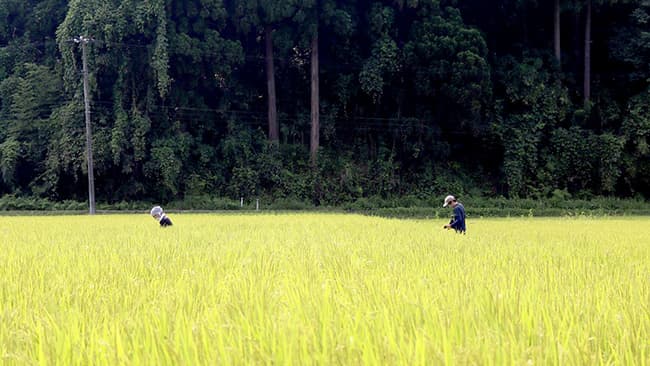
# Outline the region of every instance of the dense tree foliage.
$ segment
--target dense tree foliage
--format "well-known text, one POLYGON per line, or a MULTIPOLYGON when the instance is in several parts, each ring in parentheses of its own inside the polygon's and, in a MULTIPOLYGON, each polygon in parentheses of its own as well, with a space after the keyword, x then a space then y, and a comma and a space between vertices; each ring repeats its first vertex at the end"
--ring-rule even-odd
POLYGON ((90 36, 89 59, 96 188, 99 201, 146 200, 164 201, 198 195, 291 198, 329 205, 371 196, 393 197, 447 193, 531 197, 613 195, 650 197, 650 1, 561 0, 544 2, 533 0, 75 0, 0 0, 0 194, 33 195, 57 200, 86 198, 84 120, 80 49, 73 37, 90 36))

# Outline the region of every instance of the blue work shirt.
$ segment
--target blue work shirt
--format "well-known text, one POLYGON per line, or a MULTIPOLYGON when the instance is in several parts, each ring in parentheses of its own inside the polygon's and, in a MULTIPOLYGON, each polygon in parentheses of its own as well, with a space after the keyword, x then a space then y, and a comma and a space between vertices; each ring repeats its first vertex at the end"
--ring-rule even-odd
POLYGON ((453 216, 450 222, 450 226, 457 232, 466 233, 466 225, 465 220, 466 216, 464 206, 459 202, 453 210, 453 216))

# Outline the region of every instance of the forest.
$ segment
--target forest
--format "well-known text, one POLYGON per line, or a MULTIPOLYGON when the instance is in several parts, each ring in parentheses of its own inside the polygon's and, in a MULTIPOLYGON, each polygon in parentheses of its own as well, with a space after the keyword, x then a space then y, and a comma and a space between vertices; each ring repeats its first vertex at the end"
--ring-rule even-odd
POLYGON ((336 205, 362 198, 427 197, 445 195, 542 199, 562 197, 585 199, 605 196, 650 199, 650 0, 79 0, 0 0, 0 195, 82 201, 88 198, 82 48, 86 46, 95 188, 98 202, 141 200, 164 202, 195 196, 294 199, 316 205, 336 205))

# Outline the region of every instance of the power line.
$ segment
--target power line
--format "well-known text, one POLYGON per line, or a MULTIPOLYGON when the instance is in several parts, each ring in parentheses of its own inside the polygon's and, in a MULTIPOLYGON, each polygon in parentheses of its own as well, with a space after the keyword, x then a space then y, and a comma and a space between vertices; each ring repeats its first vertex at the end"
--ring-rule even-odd
MULTIPOLYGON (((266 111, 260 110, 256 111, 219 108, 195 107, 178 107, 153 104, 146 104, 146 107, 154 109, 145 110, 137 110, 144 115, 163 115, 163 113, 175 115, 195 116, 199 117, 205 114, 215 114, 232 115, 248 117, 258 117, 266 119, 266 111)), ((420 127, 413 124, 421 124, 425 126, 433 120, 414 117, 377 117, 355 116, 341 116, 322 114, 322 120, 333 120, 339 122, 350 122, 352 123, 362 121, 364 126, 377 126, 396 127, 400 125, 410 125, 414 127, 420 127)), ((53 112, 58 108, 70 103, 79 103, 79 100, 63 100, 65 101, 39 104, 37 109, 31 109, 28 111, 38 113, 53 112)), ((280 115, 278 119, 297 122, 304 121, 308 121, 309 117, 306 115, 302 117, 286 115, 280 115)), ((92 105, 108 107, 114 107, 117 103, 113 101, 99 100, 91 101, 92 105)), ((13 115, 18 115, 21 111, 10 110, 9 113, 13 115)), ((126 108, 125 112, 133 111, 132 109, 126 108)))
POLYGON ((0 48, 7 48, 26 49, 40 46, 51 45, 58 45, 58 42, 53 39, 51 40, 35 41, 29 42, 25 42, 17 40, 14 42, 9 42, 5 44, 0 44, 0 48))
MULTIPOLYGON (((144 44, 109 41, 105 40, 93 39, 93 43, 98 44, 109 45, 115 47, 142 49, 151 49, 155 47, 155 43, 144 44)), ((0 48, 7 47, 19 49, 27 49, 31 47, 50 44, 57 45, 60 43, 56 40, 47 40, 43 41, 20 42, 20 44, 10 43, 0 45, 0 48)), ((364 67, 360 67, 355 64, 336 62, 321 68, 321 72, 325 72, 333 70, 354 71, 362 71, 364 67)), ((396 70, 382 70, 386 74, 394 74, 407 72, 430 71, 430 67, 410 67, 404 66, 396 70)), ((248 55, 244 54, 242 57, 247 60, 265 61, 267 55, 248 55)), ((273 56, 274 61, 289 62, 295 59, 290 55, 285 57, 273 56)), ((202 48, 201 55, 206 56, 222 56, 225 54, 214 51, 210 53, 202 48)), ((185 55, 183 54, 170 52, 170 55, 185 55)), ((363 64, 365 60, 360 60, 359 64, 363 64)), ((171 47, 168 48, 173 51, 171 47)))

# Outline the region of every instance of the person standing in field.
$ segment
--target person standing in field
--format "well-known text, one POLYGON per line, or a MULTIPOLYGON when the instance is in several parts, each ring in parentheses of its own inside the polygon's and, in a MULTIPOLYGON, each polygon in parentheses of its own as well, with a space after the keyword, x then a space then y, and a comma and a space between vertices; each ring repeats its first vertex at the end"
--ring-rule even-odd
POLYGON ((172 222, 169 217, 167 217, 165 213, 163 211, 162 207, 158 206, 154 206, 156 207, 153 207, 150 213, 152 217, 158 221, 161 227, 163 227, 172 226, 172 222))
POLYGON ((453 208, 453 215, 450 223, 444 226, 445 229, 454 229, 458 233, 466 234, 466 224, 465 220, 466 216, 464 207, 462 203, 458 202, 454 196, 448 195, 444 201, 443 208, 450 206, 453 208))

